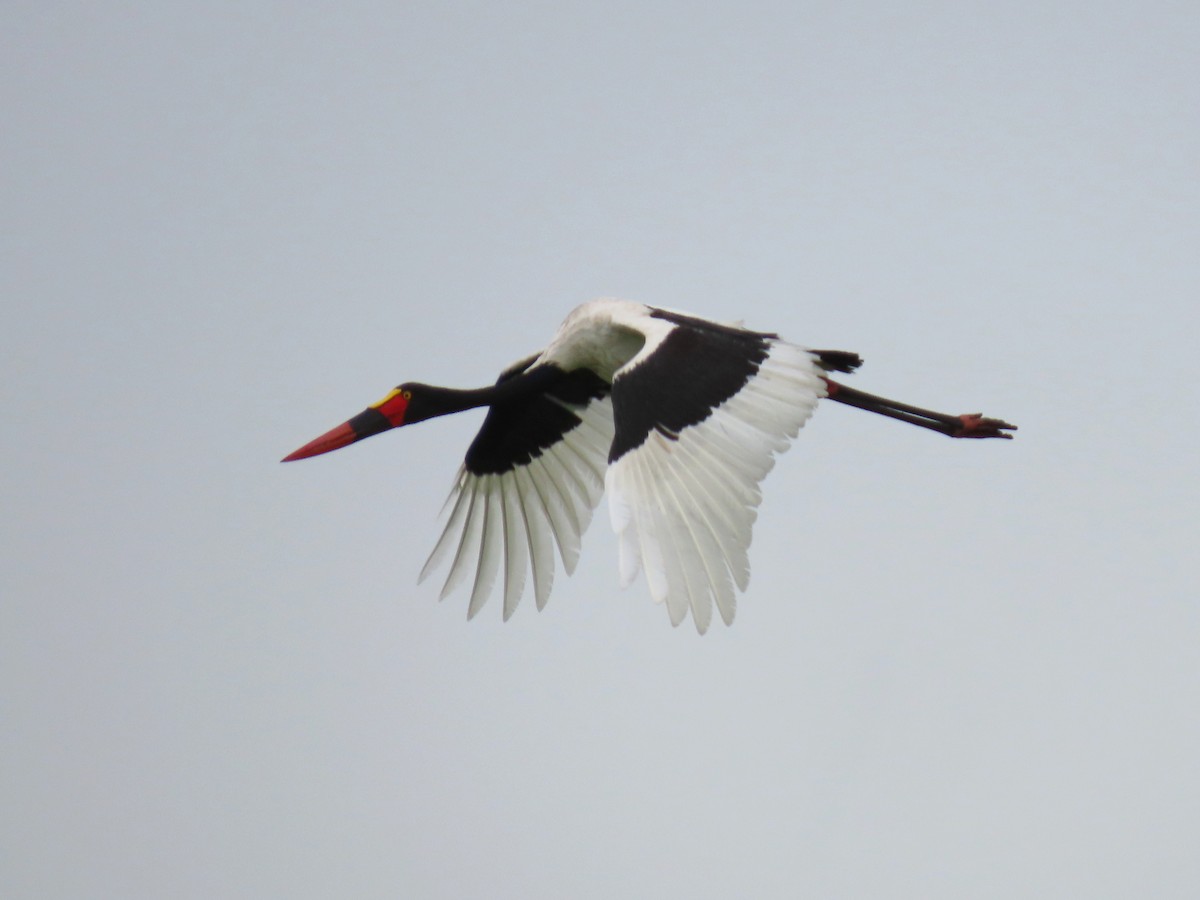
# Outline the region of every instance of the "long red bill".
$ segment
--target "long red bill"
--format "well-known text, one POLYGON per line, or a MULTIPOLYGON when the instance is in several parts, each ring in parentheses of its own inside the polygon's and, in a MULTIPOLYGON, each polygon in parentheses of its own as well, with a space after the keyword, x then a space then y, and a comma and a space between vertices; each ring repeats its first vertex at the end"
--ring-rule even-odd
POLYGON ((371 407, 344 423, 334 428, 285 457, 282 462, 298 460, 326 453, 343 447, 362 439, 392 429, 395 425, 379 408, 371 407))

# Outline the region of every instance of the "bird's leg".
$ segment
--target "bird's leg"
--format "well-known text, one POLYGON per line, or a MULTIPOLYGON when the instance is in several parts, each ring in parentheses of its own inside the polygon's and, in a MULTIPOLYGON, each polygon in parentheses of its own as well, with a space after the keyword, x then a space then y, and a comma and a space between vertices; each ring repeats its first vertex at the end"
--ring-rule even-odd
POLYGON ((1016 426, 998 419, 986 418, 979 414, 950 415, 920 408, 890 400, 850 388, 825 377, 829 399, 935 431, 956 438, 998 438, 1011 439, 1014 435, 1004 432, 1018 430, 1016 426))

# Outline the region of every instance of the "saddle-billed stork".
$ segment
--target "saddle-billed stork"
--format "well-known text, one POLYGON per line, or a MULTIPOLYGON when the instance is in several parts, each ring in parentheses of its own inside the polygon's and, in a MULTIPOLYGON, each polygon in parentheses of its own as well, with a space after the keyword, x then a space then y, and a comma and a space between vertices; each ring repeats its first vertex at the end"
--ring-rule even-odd
POLYGON ((624 588, 643 570, 653 599, 665 604, 675 626, 691 612, 699 633, 709 626, 714 602, 727 626, 735 618, 735 586, 744 593, 749 579, 748 547, 760 497, 759 484, 823 397, 959 438, 1010 438, 1014 425, 977 414, 949 416, 853 390, 829 378, 827 372, 851 372, 862 363, 857 353, 805 349, 765 333, 626 301, 601 298, 574 309, 546 349, 508 367, 493 386, 468 391, 406 382, 359 414, 285 457, 285 462, 325 453, 387 430, 476 407, 488 407, 487 415, 467 454, 449 498, 449 519, 419 578, 423 580, 444 558, 451 557, 443 598, 473 572, 468 619, 481 610, 503 561, 505 621, 523 596, 527 572, 531 572, 536 606, 544 608, 554 576, 553 543, 568 575, 575 569, 582 535, 603 492, 608 490, 612 524, 619 537, 619 581, 624 588))

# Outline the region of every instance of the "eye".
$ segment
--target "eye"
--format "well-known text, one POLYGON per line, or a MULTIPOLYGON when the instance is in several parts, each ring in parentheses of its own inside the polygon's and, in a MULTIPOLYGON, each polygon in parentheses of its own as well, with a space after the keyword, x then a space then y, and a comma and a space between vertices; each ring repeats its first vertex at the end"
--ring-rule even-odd
POLYGON ((412 396, 412 392, 409 390, 403 390, 402 395, 405 400, 411 400, 412 396))

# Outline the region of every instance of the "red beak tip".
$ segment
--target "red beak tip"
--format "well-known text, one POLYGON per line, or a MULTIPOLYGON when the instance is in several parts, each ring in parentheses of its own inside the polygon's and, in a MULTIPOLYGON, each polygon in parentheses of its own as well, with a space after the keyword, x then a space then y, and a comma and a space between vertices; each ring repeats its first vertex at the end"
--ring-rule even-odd
POLYGON ((304 446, 300 448, 283 458, 280 462, 289 462, 307 458, 325 453, 338 448, 341 444, 332 444, 326 441, 318 440, 304 446))
POLYGON ((349 423, 344 423, 298 449, 282 459, 281 462, 288 462, 311 457, 338 449, 356 441, 358 436, 351 427, 349 423))

